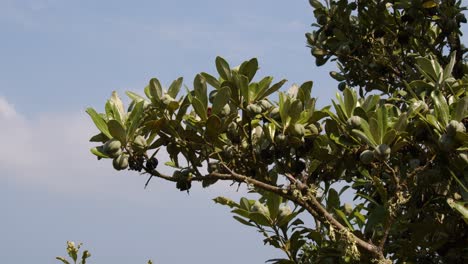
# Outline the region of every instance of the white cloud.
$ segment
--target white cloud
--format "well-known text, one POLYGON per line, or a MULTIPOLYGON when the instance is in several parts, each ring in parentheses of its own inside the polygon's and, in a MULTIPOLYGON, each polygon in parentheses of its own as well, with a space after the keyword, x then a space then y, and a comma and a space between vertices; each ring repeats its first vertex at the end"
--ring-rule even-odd
POLYGON ((2 97, 0 97, 0 119, 11 119, 16 117, 17 115, 13 105, 8 102, 2 97))
MULTIPOLYGON (((155 195, 159 197, 176 195, 177 191, 174 183, 165 183, 158 179, 153 179, 147 191, 143 189, 147 176, 135 177, 139 173, 127 171, 118 172, 113 169, 110 160, 97 161, 89 150, 95 143, 89 142, 89 138, 98 132, 87 114, 83 112, 68 113, 64 112, 56 113, 41 113, 35 118, 30 120, 16 112, 13 106, 4 98, 0 97, 0 121, 4 129, 0 130, 0 171, 2 171, 2 177, 7 177, 8 181, 23 186, 43 189, 54 192, 79 197, 89 196, 90 198, 135 200, 137 202, 153 202, 147 195, 155 195)), ((240 193, 236 193, 236 186, 229 187, 229 183, 221 183, 207 190, 201 190, 198 185, 194 183, 194 192, 198 193, 207 198, 212 198, 218 195, 237 196, 244 193, 243 188, 240 193)), ((161 151, 162 159, 166 156, 161 151)))

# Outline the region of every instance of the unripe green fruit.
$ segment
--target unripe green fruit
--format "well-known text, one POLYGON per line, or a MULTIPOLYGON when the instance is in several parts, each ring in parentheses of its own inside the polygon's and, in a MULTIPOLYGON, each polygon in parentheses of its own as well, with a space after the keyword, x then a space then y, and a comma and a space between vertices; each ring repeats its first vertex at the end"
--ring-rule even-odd
POLYGON ((123 170, 127 168, 129 163, 128 164, 128 160, 129 156, 126 154, 122 154, 113 159, 113 165, 114 169, 119 170, 123 170))
POLYGON ((345 203, 344 206, 344 211, 346 215, 350 215, 351 214, 353 210, 353 206, 349 203, 345 203))
POLYGON ((221 109, 220 114, 222 116, 226 116, 230 114, 231 110, 230 106, 228 105, 230 104, 227 104, 221 109))
POLYGON ((284 205, 279 207, 278 215, 278 219, 280 222, 283 218, 284 219, 290 215, 291 215, 292 211, 290 207, 288 205, 284 205))
POLYGON ((287 137, 283 134, 277 134, 275 138, 275 143, 279 146, 285 146, 287 142, 287 137))
POLYGON ((262 100, 257 104, 261 107, 261 108, 263 112, 269 110, 272 106, 270 102, 268 100, 264 99, 262 100))
POLYGON ((276 121, 281 121, 281 119, 279 107, 276 107, 272 109, 269 115, 270 118, 276 121))
POLYGON ((350 128, 355 129, 360 127, 362 122, 361 117, 357 116, 352 116, 347 120, 347 124, 350 128))
POLYGON ((374 161, 375 155, 374 157, 374 152, 370 150, 364 150, 360 155, 360 160, 362 163, 367 165, 368 164, 372 163, 373 159, 374 161))
POLYGON ((249 113, 253 115, 260 114, 262 113, 262 108, 259 106, 255 104, 249 104, 246 108, 246 109, 249 113))
POLYGON ((316 125, 312 124, 309 124, 307 127, 307 128, 310 132, 312 136, 315 136, 319 134, 319 131, 316 125))
POLYGON ((446 134, 444 134, 440 137, 439 141, 439 145, 442 150, 447 152, 451 151, 455 148, 456 144, 454 138, 446 134))
POLYGON ((419 100, 414 102, 413 102, 410 107, 411 112, 412 111, 416 111, 416 110, 421 113, 426 113, 429 109, 427 105, 424 101, 419 100))
POLYGON ((289 131, 292 136, 295 136, 301 138, 305 135, 305 129, 304 125, 300 124, 295 124, 291 127, 290 127, 289 131))
POLYGON ((168 105, 172 102, 174 101, 174 97, 173 99, 170 95, 167 94, 164 94, 161 98, 162 103, 166 105, 168 105))
POLYGON ((145 138, 143 136, 139 135, 137 136, 136 136, 132 144, 133 149, 137 151, 141 151, 145 149, 147 147, 147 143, 145 138))
POLYGON ((465 167, 466 166, 468 165, 468 154, 465 152, 460 153, 458 154, 458 158, 462 161, 463 161, 465 167))
POLYGON ((210 92, 209 95, 209 101, 212 105, 214 102, 214 100, 216 96, 218 91, 216 90, 214 90, 210 92))
POLYGON ((266 216, 269 216, 269 211, 267 207, 258 201, 255 201, 251 208, 251 212, 253 212, 260 213, 266 216))
POLYGON ((223 151, 224 156, 228 159, 232 159, 235 153, 235 151, 233 147, 231 146, 224 146, 223 151))
POLYGON ((103 146, 103 150, 104 154, 108 155, 109 157, 114 158, 120 155, 121 151, 121 147, 122 145, 120 141, 116 139, 109 139, 103 146))
POLYGON ((463 133, 466 132, 466 128, 465 127, 462 123, 455 120, 451 120, 447 126, 446 128, 447 134, 448 136, 453 137, 455 136, 457 132, 463 133))
POLYGON ((386 160, 390 158, 391 150, 391 149, 388 145, 384 144, 380 144, 382 145, 377 146, 377 148, 375 148, 374 153, 375 157, 382 161, 386 160))

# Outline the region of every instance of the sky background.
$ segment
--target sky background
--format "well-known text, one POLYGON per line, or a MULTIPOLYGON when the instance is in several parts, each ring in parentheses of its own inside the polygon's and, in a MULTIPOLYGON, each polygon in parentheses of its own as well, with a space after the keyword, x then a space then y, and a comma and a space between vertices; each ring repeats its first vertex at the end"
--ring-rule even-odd
POLYGON ((127 90, 141 92, 150 78, 158 77, 165 86, 180 75, 189 86, 195 74, 202 71, 215 73, 214 61, 216 56, 223 56, 234 66, 247 59, 258 57, 260 64, 259 76, 269 75, 290 80, 285 87, 309 80, 315 81, 313 95, 319 98, 319 105, 329 104, 337 85, 327 76, 333 65, 317 68, 305 42, 304 33, 311 30, 312 12, 307 1, 245 1, 176 1, 0 0, 0 211, 0 256, 3 263, 57 263, 55 256, 64 255, 66 240, 82 241, 93 255, 89 263, 143 263, 152 258, 155 264, 202 263, 263 263, 266 259, 283 256, 276 250, 263 246, 261 234, 234 221, 228 208, 214 204, 211 199, 220 195, 236 199, 245 194, 226 184, 203 190, 196 185, 188 195, 175 189, 174 184, 153 180, 148 189, 143 189, 146 178, 132 172, 115 172, 108 160, 99 162, 89 153, 89 138, 97 132, 84 110, 90 106, 102 112, 104 103, 114 89, 121 94, 127 90))

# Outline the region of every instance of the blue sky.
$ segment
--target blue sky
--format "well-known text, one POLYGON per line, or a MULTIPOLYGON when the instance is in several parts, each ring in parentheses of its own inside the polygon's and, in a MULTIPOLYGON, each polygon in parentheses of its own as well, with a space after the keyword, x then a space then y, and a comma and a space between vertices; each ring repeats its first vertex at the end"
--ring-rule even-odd
POLYGON ((220 54, 234 66, 251 57, 259 57, 261 74, 290 79, 289 85, 309 80, 315 81, 314 92, 321 105, 328 104, 336 89, 336 84, 327 76, 333 65, 318 69, 305 43, 304 33, 310 30, 312 12, 307 1, 205 1, 142 1, 0 0, 0 141, 0 234, 0 254, 3 263, 54 263, 54 256, 63 255, 66 240, 82 241, 93 254, 90 263, 112 263, 116 264, 143 263, 150 258, 156 263, 261 263, 270 258, 281 256, 276 250, 263 246, 261 234, 234 222, 228 209, 212 203, 211 198, 221 195, 237 199, 243 194, 224 184, 209 189, 193 188, 190 195, 176 190, 173 184, 154 180, 148 189, 143 189, 146 178, 131 172, 115 172, 109 162, 98 162, 89 153, 90 144, 88 140, 96 131, 84 111, 88 105, 102 111, 103 104, 114 89, 122 94, 124 90, 141 91, 151 77, 157 77, 166 85, 179 76, 184 76, 188 86, 195 74, 201 71, 215 73, 214 58, 220 54))

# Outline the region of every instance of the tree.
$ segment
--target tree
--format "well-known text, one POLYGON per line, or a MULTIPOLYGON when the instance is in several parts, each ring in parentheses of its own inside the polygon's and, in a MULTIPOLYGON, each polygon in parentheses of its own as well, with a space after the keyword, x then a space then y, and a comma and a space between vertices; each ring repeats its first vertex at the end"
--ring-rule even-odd
POLYGON ((221 57, 216 58, 217 77, 203 72, 194 77, 192 89, 179 96, 183 78, 173 81, 166 92, 158 79, 152 78, 145 90, 145 97, 128 91, 131 102, 127 111, 115 91, 105 105, 105 112, 100 114, 91 108, 86 109, 100 132, 90 140, 101 144, 90 151, 100 159, 112 159, 115 170, 133 170, 149 175, 147 185, 153 177, 173 182, 180 191, 189 191, 193 183, 199 182, 206 188, 219 181, 230 181, 248 186, 249 190, 262 195, 259 200, 241 199, 238 203, 222 196, 213 200, 218 203, 231 207, 236 221, 259 230, 265 237, 264 242, 285 252, 286 258, 269 260, 273 263, 466 263, 468 259, 468 168, 468 135, 466 131, 468 120, 468 65, 463 57, 467 50, 460 42, 460 25, 466 21, 460 1, 373 1, 310 1, 317 21, 314 32, 305 34, 318 67, 329 61, 337 61, 339 72, 330 72, 331 77, 339 81, 340 92, 330 106, 318 109, 312 96, 312 82, 294 85, 286 92, 279 91, 286 81, 273 82, 273 77, 257 78, 258 62, 253 58, 233 68, 221 57), (164 166, 173 168, 172 176, 161 173, 158 156, 159 149, 165 149, 171 158, 164 166), (353 203, 345 203, 342 198, 344 190, 351 190, 355 196, 353 203), (316 224, 307 227, 301 219, 312 217, 316 224))

